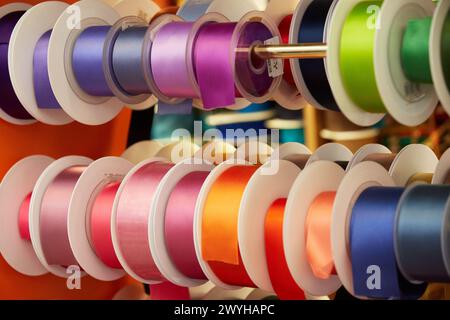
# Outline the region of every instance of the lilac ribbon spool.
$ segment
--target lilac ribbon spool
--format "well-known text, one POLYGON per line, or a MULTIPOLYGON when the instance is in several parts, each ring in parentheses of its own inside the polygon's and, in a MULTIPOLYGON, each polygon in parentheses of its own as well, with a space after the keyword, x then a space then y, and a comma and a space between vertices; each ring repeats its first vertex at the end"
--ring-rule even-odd
POLYGON ((18 12, 13 12, 6 15, 0 19, 0 86, 2 89, 2 94, 0 104, 0 108, 11 117, 22 120, 30 120, 34 118, 25 110, 16 95, 10 79, 8 63, 8 54, 10 37, 16 24, 24 13, 24 11, 16 11, 18 12))
POLYGON ((103 66, 104 50, 108 33, 112 26, 94 26, 86 29, 80 34, 75 43, 72 55, 72 62, 73 72, 80 88, 88 94, 92 96, 101 97, 110 97, 114 95, 106 79, 103 66))
POLYGON ((37 105, 39 108, 48 109, 59 109, 61 108, 52 90, 49 78, 48 69, 48 47, 51 34, 51 29, 42 35, 42 37, 38 41, 35 48, 33 62, 33 75, 35 94, 37 105))

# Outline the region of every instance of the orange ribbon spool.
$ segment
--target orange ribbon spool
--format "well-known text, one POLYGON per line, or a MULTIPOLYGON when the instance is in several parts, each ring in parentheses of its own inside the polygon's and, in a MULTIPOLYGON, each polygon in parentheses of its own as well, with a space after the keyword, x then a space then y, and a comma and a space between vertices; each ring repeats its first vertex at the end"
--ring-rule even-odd
MULTIPOLYGON (((281 35, 281 40, 283 44, 289 44, 289 40, 290 28, 293 17, 293 15, 289 15, 284 18, 280 23, 278 27, 281 35)), ((293 86, 295 86, 295 82, 293 76, 292 70, 289 62, 285 63, 284 64, 284 76, 283 76, 286 81, 293 86)))
POLYGON ((275 292, 281 300, 304 300, 305 298, 304 292, 298 287, 289 270, 286 260, 283 243, 283 225, 286 202, 286 199, 279 199, 272 204, 267 213, 265 223, 265 241, 266 255, 270 279, 275 292))
POLYGON ((250 179, 258 168, 255 166, 237 166, 229 169, 222 173, 212 186, 205 203, 202 221, 202 256, 217 277, 226 284, 245 287, 255 287, 246 270, 243 264, 239 248, 238 239, 238 218, 240 205, 244 191, 250 179))
POLYGON ((331 231, 333 207, 336 195, 336 192, 325 192, 317 196, 310 206, 306 219, 305 231, 306 237, 306 251, 307 259, 315 276, 320 279, 326 280, 336 273, 332 252, 331 243, 331 231))

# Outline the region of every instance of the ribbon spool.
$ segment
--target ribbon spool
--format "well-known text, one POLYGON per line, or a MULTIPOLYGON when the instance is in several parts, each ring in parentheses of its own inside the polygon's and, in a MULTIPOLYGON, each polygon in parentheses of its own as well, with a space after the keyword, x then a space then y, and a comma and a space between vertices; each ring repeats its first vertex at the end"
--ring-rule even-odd
POLYGON ((176 164, 186 159, 191 158, 198 152, 199 146, 186 139, 182 139, 181 141, 170 144, 163 147, 156 153, 155 158, 162 158, 170 161, 176 164))
POLYGON ((373 63, 373 47, 375 43, 375 32, 379 8, 381 7, 383 1, 348 0, 350 1, 339 1, 336 5, 327 31, 328 49, 326 63, 326 69, 328 73, 328 78, 333 95, 343 114, 354 123, 361 126, 371 126, 377 123, 384 117, 385 109, 376 86, 373 63), (363 103, 371 112, 364 111, 358 103, 352 99, 355 93, 362 96, 363 103), (356 54, 355 47, 360 41, 365 53, 356 54), (366 28, 368 22, 373 28, 366 28), (351 85, 352 91, 348 89, 351 85))
POLYGON ((238 221, 239 209, 244 191, 249 180, 258 167, 246 164, 241 160, 242 165, 236 165, 236 159, 225 162, 216 167, 206 179, 200 192, 196 208, 194 231, 197 257, 204 273, 209 280, 217 286, 224 289, 232 290, 238 287, 255 287, 245 269, 242 260, 239 250, 238 237, 238 221))
POLYGON ((61 108, 57 100, 54 95, 50 82, 47 62, 48 60, 48 45, 52 30, 58 18, 69 5, 62 2, 53 1, 38 4, 28 10, 17 23, 11 36, 10 47, 10 58, 9 65, 10 69, 11 81, 18 98, 26 110, 37 120, 43 123, 51 125, 64 125, 74 121, 61 108))
POLYGON ((375 187, 386 186, 391 187, 395 186, 394 182, 387 172, 381 165, 371 162, 364 162, 357 165, 348 172, 346 174, 342 180, 336 194, 333 211, 333 216, 331 234, 333 259, 338 276, 347 291, 352 295, 356 296, 353 279, 352 263, 350 253, 350 229, 349 229, 353 208, 356 201, 365 190, 371 187, 375 187))
POLYGON ((29 219, 29 207, 31 199, 31 195, 36 182, 44 171, 54 160, 44 156, 33 156, 24 159, 15 164, 4 177, 0 186, 0 203, 3 209, 3 213, 0 217, 1 223, 0 244, 2 256, 13 269, 22 274, 29 276, 40 276, 48 273, 47 269, 42 265, 34 250, 30 240, 29 219))
POLYGON ((83 173, 78 180, 73 192, 70 204, 68 218, 68 235, 74 255, 80 266, 85 272, 96 279, 104 281, 113 281, 123 277, 125 273, 115 253, 111 233, 111 219, 113 205, 117 191, 124 176, 132 169, 133 165, 125 159, 113 157, 107 157, 93 162, 83 173))
POLYGON ((447 113, 450 113, 450 68, 448 61, 445 57, 448 56, 449 46, 448 35, 450 31, 450 14, 449 16, 450 4, 446 1, 439 1, 433 19, 430 35, 430 45, 429 49, 431 73, 435 89, 440 100, 447 113))
POLYGON ((307 147, 299 143, 291 142, 280 145, 278 148, 275 148, 270 159, 270 160, 274 161, 279 160, 284 160, 292 162, 296 165, 301 169, 305 167, 312 153, 307 147))
POLYGON ((353 167, 362 162, 372 161, 377 163, 383 166, 386 170, 390 170, 392 163, 394 160, 396 155, 391 152, 388 148, 382 145, 378 144, 370 144, 362 147, 357 151, 348 166, 347 171, 352 169, 353 167))
POLYGON ((17 3, 3 6, 0 9, 0 27, 1 31, 0 46, 0 81, 3 92, 2 100, 0 103, 0 118, 13 124, 24 125, 33 123, 34 119, 26 110, 22 105, 17 96, 12 85, 9 70, 9 55, 10 39, 16 24, 27 10, 31 7, 30 5, 17 3))
MULTIPOLYGON (((337 1, 331 0, 327 0, 315 1, 309 0, 300 2, 295 10, 289 38, 290 43, 328 43, 327 33, 333 12, 337 1)), ((328 79, 326 64, 325 59, 312 59, 302 60, 292 59, 290 63, 294 74, 294 79, 298 89, 304 98, 312 105, 319 109, 323 109, 335 111, 340 110, 334 98, 328 79)))
POLYGON ((436 165, 435 175, 434 173, 432 184, 436 185, 449 184, 450 184, 450 150, 447 150, 441 157, 437 166, 436 165))
POLYGON ((298 285, 307 293, 317 296, 330 295, 338 290, 342 284, 334 271, 334 262, 331 247, 331 220, 335 194, 345 174, 344 170, 337 164, 327 161, 317 161, 304 169, 295 181, 290 191, 286 208, 286 216, 284 224, 284 238, 286 257, 290 272, 298 285))
MULTIPOLYGON (((30 216, 29 225, 32 245, 42 265, 51 273, 62 278, 66 278, 70 276, 66 268, 75 267, 80 271, 69 240, 68 229, 68 220, 71 197, 76 184, 79 178, 83 172, 92 161, 84 157, 70 156, 58 160, 49 165, 39 178, 32 193, 30 208, 30 216)), ((84 275, 84 271, 80 274, 84 275)))
POLYGON ((185 287, 197 287, 206 283, 207 279, 201 268, 196 255, 194 240, 194 222, 195 208, 200 191, 203 184, 213 167, 212 165, 202 161, 198 162, 192 158, 179 163, 168 172, 161 181, 155 195, 150 215, 149 232, 149 241, 155 262, 164 278, 177 285, 185 287))
POLYGON ((267 162, 272 156, 274 149, 267 144, 259 141, 250 140, 250 141, 243 143, 237 147, 234 158, 239 161, 245 161, 255 165, 258 164, 263 164, 267 162))
POLYGON ((387 1, 383 5, 378 18, 383 27, 376 31, 376 37, 374 51, 374 64, 378 90, 385 106, 390 115, 403 125, 416 126, 426 121, 434 111, 438 103, 438 99, 434 88, 431 74, 429 49, 430 41, 431 22, 435 4, 431 1, 409 0, 394 1, 387 1))
MULTIPOLYGON (((293 71, 290 63, 286 62, 284 65, 284 74, 281 82, 273 97, 275 101, 287 109, 296 110, 303 109, 306 105, 306 101, 300 94, 294 81, 293 71)), ((289 38, 292 19, 292 14, 300 0, 275 0, 269 2, 265 12, 272 20, 274 24, 278 26, 281 36, 282 43, 287 44, 291 43, 289 38)))
POLYGON ((416 185, 407 189, 400 201, 397 211, 395 227, 395 250, 400 270, 407 280, 411 281, 438 282, 450 282, 450 276, 448 246, 449 242, 448 235, 449 216, 448 211, 448 200, 450 193, 450 186, 438 186, 416 185))
POLYGON ((100 92, 110 96, 102 97, 90 95, 82 89, 78 83, 72 64, 72 58, 77 40, 81 34, 94 27, 104 27, 96 30, 102 33, 100 39, 104 40, 112 25, 119 20, 120 16, 115 10, 102 1, 82 0, 67 8, 57 21, 53 29, 48 51, 48 59, 53 62, 48 66, 50 82, 54 93, 62 109, 73 119, 86 125, 100 125, 112 120, 122 110, 123 102, 113 96, 105 82, 100 86, 104 79, 103 70, 103 43, 94 40, 95 48, 91 46, 89 51, 85 53, 86 63, 92 63, 93 67, 87 64, 84 65, 84 71, 89 70, 92 75, 88 78, 90 84, 94 83, 96 86, 91 93, 100 92), (81 21, 73 21, 73 12, 79 12, 82 17, 81 21), (66 23, 73 24, 74 28, 68 28, 66 23), (99 75, 100 81, 94 78, 94 75, 99 75))
POLYGON ((194 158, 203 160, 202 161, 216 165, 220 164, 230 159, 232 159, 237 149, 232 145, 223 141, 214 139, 214 140, 203 145, 195 155, 194 153, 194 158))
MULTIPOLYGON (((350 224, 350 246, 352 263, 353 281, 356 295, 373 298, 418 299, 425 291, 427 285, 410 283, 403 277, 398 268, 394 245, 395 239, 394 232, 396 217, 396 211, 400 200, 404 192, 404 188, 382 187, 371 187, 361 193, 353 207, 350 224), (370 281, 370 275, 376 275, 379 279, 370 281)), ((414 260, 417 257, 413 253, 414 260)))
POLYGON ((162 283, 164 279, 156 265, 150 248, 148 228, 151 208, 154 201, 156 190, 161 180, 174 165, 163 159, 155 159, 144 162, 132 169, 125 177, 117 192, 113 207, 112 223, 112 239, 115 251, 120 263, 128 274, 138 281, 152 285, 162 283))
POLYGON ((285 252, 283 244, 285 208, 286 201, 292 184, 301 171, 295 164, 281 159, 280 161, 270 161, 256 171, 248 182, 241 201, 238 219, 239 248, 244 266, 250 278, 256 287, 268 292, 275 292, 280 299, 287 300, 305 300, 304 293, 292 277, 289 271, 285 256, 285 252), (261 191, 265 196, 261 199, 261 191))

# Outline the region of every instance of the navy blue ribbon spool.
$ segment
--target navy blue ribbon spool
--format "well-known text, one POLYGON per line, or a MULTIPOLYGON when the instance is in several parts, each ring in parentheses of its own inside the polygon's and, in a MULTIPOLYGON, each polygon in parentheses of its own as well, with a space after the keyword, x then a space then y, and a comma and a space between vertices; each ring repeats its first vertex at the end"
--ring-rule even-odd
MULTIPOLYGON (((324 59, 320 58, 321 59, 306 59, 298 61, 303 77, 305 83, 311 94, 320 105, 332 111, 338 111, 340 110, 333 96, 327 75, 325 66, 324 59)), ((333 0, 315 0, 309 5, 304 14, 299 30, 298 43, 322 43, 324 40, 325 27, 329 11, 333 3, 333 0)))
POLYGON ((397 207, 404 191, 404 188, 382 187, 371 187, 362 192, 353 207, 350 226, 350 247, 355 295, 373 298, 419 299, 426 290, 426 285, 413 284, 404 278, 400 272, 398 267, 395 252, 394 228, 397 207), (371 287, 367 283, 371 274, 371 267, 379 268, 380 274, 380 287, 371 287))
POLYGON ((33 75, 35 95, 38 108, 49 109, 59 109, 61 108, 52 90, 49 78, 48 69, 48 50, 49 42, 52 31, 50 30, 45 33, 42 36, 38 41, 35 48, 34 52, 33 65, 33 75))
POLYGON ((113 45, 112 56, 112 68, 115 82, 121 89, 129 95, 150 94, 150 89, 146 81, 143 68, 143 62, 142 57, 144 41, 147 30, 147 27, 130 27, 118 33, 113 45))
POLYGON ((113 93, 105 77, 103 62, 104 58, 104 52, 107 36, 111 26, 95 26, 84 29, 76 40, 72 54, 72 66, 74 74, 78 84, 83 91, 92 96, 101 97, 112 97, 113 93))
POLYGON ((450 282, 450 210, 449 206, 450 186, 424 185, 417 185, 408 189, 403 196, 398 207, 397 211, 395 231, 396 241, 396 254, 399 267, 403 275, 410 281, 437 282, 450 282))
POLYGON ((31 120, 33 118, 24 108, 17 97, 10 79, 8 63, 8 57, 9 43, 11 35, 15 26, 21 17, 26 12, 22 11, 16 11, 18 12, 13 12, 6 15, 0 19, 0 86, 1 90, 0 107, 5 113, 14 118, 21 120, 31 120))

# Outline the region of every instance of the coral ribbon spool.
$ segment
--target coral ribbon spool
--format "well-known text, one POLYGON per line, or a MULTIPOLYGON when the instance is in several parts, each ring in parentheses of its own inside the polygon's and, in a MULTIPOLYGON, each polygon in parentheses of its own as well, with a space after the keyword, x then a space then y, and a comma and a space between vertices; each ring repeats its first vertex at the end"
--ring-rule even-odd
POLYGON ((306 241, 306 251, 307 259, 314 275, 318 278, 325 280, 329 279, 332 275, 336 275, 331 245, 331 233, 332 217, 334 201, 336 196, 336 192, 323 192, 317 196, 310 206, 306 219, 305 229, 306 241))
POLYGON ((68 214, 70 202, 74 188, 80 177, 86 169, 86 166, 73 166, 63 171, 54 179, 45 192, 42 201, 40 215, 40 227, 41 241, 44 254, 49 265, 56 265, 65 266, 78 265, 77 261, 73 254, 70 244, 67 225, 68 221, 68 214))
MULTIPOLYGON (((280 23, 278 27, 281 35, 281 39, 283 44, 289 44, 289 40, 290 28, 293 17, 293 15, 289 15, 284 18, 280 23)), ((290 63, 285 63, 284 66, 284 78, 287 82, 293 86, 295 86, 295 83, 290 63)))
POLYGON ((32 193, 31 193, 26 196, 26 197, 22 203, 19 210, 19 218, 18 222, 19 228, 19 233, 22 239, 24 240, 31 241, 31 239, 29 227, 29 212, 32 193))
POLYGON ((0 108, 8 115, 17 119, 25 120, 29 120, 34 118, 25 110, 16 95, 10 79, 8 63, 8 57, 9 43, 11 35, 15 26, 21 17, 26 12, 22 11, 13 12, 6 15, 0 19, 0 86, 2 89, 2 95, 0 104, 0 108))
POLYGON ((48 50, 49 42, 52 31, 53 30, 49 30, 41 36, 37 43, 34 51, 33 62, 33 77, 36 101, 39 108, 48 109, 59 109, 61 108, 53 92, 50 82, 48 71, 48 50))
POLYGON ((120 186, 120 182, 111 182, 102 189, 93 202, 90 218, 90 238, 93 249, 102 262, 111 268, 118 269, 122 269, 122 267, 115 252, 112 240, 111 231, 111 220, 114 200, 120 186))
POLYGON ((124 259, 132 270, 140 277, 146 280, 153 281, 160 281, 164 280, 153 259, 149 243, 148 228, 150 210, 156 190, 161 180, 173 166, 173 164, 162 162, 152 162, 139 169, 126 183, 118 200, 116 222, 115 226, 119 245, 122 255, 124 259))
POLYGON ((202 235, 201 245, 202 247, 202 256, 217 277, 226 284, 244 287, 255 287, 244 266, 240 253, 238 241, 238 218, 240 205, 244 191, 250 179, 258 168, 257 166, 235 166, 222 173, 212 186, 206 200, 203 212, 202 225, 201 231, 202 235))
POLYGON ((171 258, 178 270, 191 279, 205 280, 206 278, 201 268, 196 255, 193 230, 195 210, 197 199, 204 182, 209 174, 209 172, 194 172, 189 174, 179 181, 169 197, 165 217, 165 239, 168 251, 171 258))
POLYGON ((275 292, 280 299, 285 300, 304 300, 305 298, 304 292, 298 287, 289 270, 286 260, 283 243, 283 223, 286 203, 287 199, 279 199, 272 204, 267 213, 265 223, 265 249, 270 279, 275 292))

